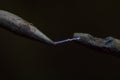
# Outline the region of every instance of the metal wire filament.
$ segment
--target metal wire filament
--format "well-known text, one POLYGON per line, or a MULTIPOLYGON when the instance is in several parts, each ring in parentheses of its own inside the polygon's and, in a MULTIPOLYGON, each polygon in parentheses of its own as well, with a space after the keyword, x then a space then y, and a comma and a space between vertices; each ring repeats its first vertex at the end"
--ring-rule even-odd
POLYGON ((73 41, 81 39, 79 38, 81 37, 77 37, 75 38, 67 39, 59 41, 54 42, 55 45, 62 44, 64 43, 73 41))

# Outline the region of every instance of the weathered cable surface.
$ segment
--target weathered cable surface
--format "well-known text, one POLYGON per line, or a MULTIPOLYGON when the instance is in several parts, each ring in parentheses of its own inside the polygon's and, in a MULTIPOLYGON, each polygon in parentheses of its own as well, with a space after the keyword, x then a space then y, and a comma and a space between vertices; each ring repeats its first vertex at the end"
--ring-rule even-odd
POLYGON ((83 44, 91 46, 98 48, 102 48, 100 49, 105 50, 103 49, 108 50, 114 52, 120 52, 120 40, 110 36, 103 39, 104 38, 100 38, 94 37, 92 35, 84 33, 74 33, 73 37, 76 38, 80 37, 79 38, 81 39, 77 40, 77 41, 83 44))
POLYGON ((24 36, 38 40, 49 44, 54 44, 54 42, 39 30, 34 26, 30 23, 26 21, 20 17, 16 15, 6 11, 2 10, 0 10, 0 25, 4 26, 2 27, 8 29, 9 31, 14 32, 18 34, 20 34, 24 36))

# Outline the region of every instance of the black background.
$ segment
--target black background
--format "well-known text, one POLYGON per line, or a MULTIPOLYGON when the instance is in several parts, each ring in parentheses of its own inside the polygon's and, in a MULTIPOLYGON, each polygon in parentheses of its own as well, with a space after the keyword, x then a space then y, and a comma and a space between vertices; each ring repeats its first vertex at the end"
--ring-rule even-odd
MULTIPOLYGON (((68 43, 57 46, 56 47, 48 45, 31 40, 18 36, 15 35, 1 28, 0 31, 0 71, 1 75, 0 76, 0 80, 91 80, 89 79, 96 80, 113 80, 120 79, 120 57, 111 56, 95 50, 87 48, 77 43, 71 42, 73 43, 68 43)), ((74 32, 80 32, 93 34, 95 36, 102 37, 109 36, 113 36, 117 38, 120 38, 120 4, 119 0, 67 0, 69 1, 61 0, 1 0, 0 3, 0 9, 7 10, 20 16, 32 23, 43 32, 55 41, 67 38, 72 37, 74 32)))

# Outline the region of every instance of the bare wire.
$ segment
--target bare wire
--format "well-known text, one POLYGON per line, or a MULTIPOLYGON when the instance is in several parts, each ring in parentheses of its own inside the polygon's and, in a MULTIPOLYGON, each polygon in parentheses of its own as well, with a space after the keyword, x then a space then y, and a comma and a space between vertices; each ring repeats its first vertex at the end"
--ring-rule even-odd
POLYGON ((54 42, 55 45, 62 44, 68 42, 79 40, 80 40, 80 37, 76 37, 76 38, 67 39, 59 41, 54 42))

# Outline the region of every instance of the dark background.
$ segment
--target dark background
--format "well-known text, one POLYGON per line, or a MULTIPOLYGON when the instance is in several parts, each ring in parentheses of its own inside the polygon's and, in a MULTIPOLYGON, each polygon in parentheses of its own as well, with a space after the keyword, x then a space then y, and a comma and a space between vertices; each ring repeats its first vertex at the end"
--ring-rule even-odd
MULTIPOLYGON (((113 80, 120 79, 120 57, 112 56, 86 47, 74 42, 70 43, 63 44, 55 47, 41 43, 15 35, 1 28, 0 31, 0 80, 91 80, 89 79, 96 80, 113 80)), ((69 0, 67 1, 61 0, 10 0, 1 0, 0 3, 0 9, 7 10, 20 16, 32 23, 43 32, 55 41, 67 38, 72 37, 73 33, 76 32, 80 32, 89 33, 99 37, 112 36, 117 37, 115 38, 120 38, 120 4, 119 0, 69 0)))

